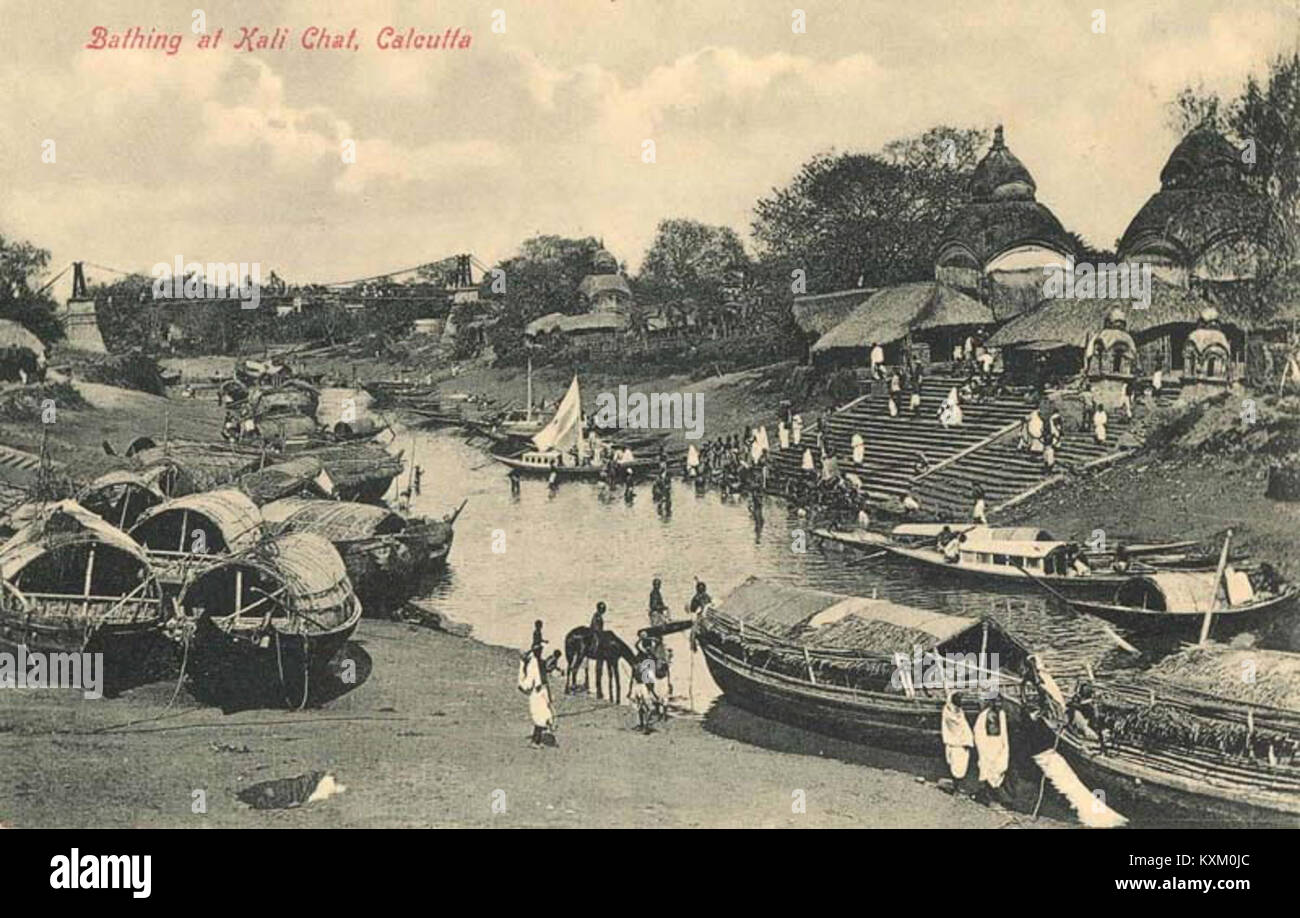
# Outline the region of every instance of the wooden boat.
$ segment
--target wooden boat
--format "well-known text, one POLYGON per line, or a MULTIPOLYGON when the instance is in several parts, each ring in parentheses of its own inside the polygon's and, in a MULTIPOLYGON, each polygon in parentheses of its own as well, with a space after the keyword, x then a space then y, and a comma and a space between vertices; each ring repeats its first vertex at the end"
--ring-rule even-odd
POLYGON ((166 497, 159 482, 160 475, 156 469, 154 474, 123 469, 110 472, 98 477, 77 493, 76 500, 80 505, 123 531, 129 530, 143 512, 165 501, 166 497))
POLYGON ((301 456, 273 464, 259 470, 246 473, 237 480, 236 486, 248 496, 259 507, 284 498, 296 496, 330 499, 334 498, 334 485, 318 459, 310 456, 301 456))
POLYGON ((0 548, 0 644, 51 653, 104 652, 106 682, 115 685, 125 682, 157 651, 165 614, 160 585, 141 546, 106 521, 69 500, 46 506, 44 516, 21 529, 0 548))
POLYGON ((1046 737, 1089 788, 1103 790, 1108 804, 1138 822, 1158 825, 1205 824, 1300 827, 1300 664, 1293 653, 1212 645, 1187 648, 1142 673, 1117 673, 1087 685, 1092 696, 1081 714, 1068 714, 1064 692, 1049 678, 1041 680, 1041 718, 1052 734, 1046 737), (1257 677, 1250 681, 1240 678, 1247 666, 1257 677))
POLYGON ((391 454, 381 445, 366 440, 343 443, 288 449, 287 457, 309 456, 318 460, 334 485, 335 492, 339 499, 367 503, 379 503, 404 467, 401 453, 391 454))
POLYGON ((154 445, 137 450, 134 454, 138 469, 158 482, 160 489, 170 498, 228 486, 242 474, 260 467, 264 462, 264 454, 260 449, 221 442, 172 441, 163 445, 154 445))
POLYGON ((311 532, 292 532, 261 542, 249 550, 224 558, 193 576, 178 599, 182 620, 172 634, 185 646, 186 669, 200 695, 221 702, 276 696, 297 708, 306 707, 313 686, 320 687, 328 677, 328 663, 345 645, 362 615, 362 606, 348 578, 344 562, 329 541, 311 532))
MULTIPOLYGON (((593 461, 584 432, 578 379, 575 375, 553 418, 532 439, 533 448, 515 452, 504 449, 496 449, 490 453, 493 459, 521 472, 548 477, 553 471, 560 480, 584 479, 591 480, 599 479, 607 473, 608 460, 593 461)), ((620 465, 621 468, 645 469, 654 465, 654 460, 644 459, 620 465)))
POLYGON ((700 617, 695 635, 711 674, 729 701, 762 715, 857 742, 941 754, 940 716, 948 690, 959 689, 968 715, 978 712, 980 690, 1015 691, 1021 682, 1014 674, 1027 654, 992 621, 950 616, 873 600, 793 587, 752 577, 700 617), (997 669, 982 666, 996 654, 997 669))
POLYGON ((168 587, 176 589, 197 571, 209 566, 221 556, 240 552, 252 547, 263 537, 262 518, 259 509, 245 493, 234 487, 176 498, 155 506, 141 515, 130 531, 131 537, 143 547, 160 580, 168 587))
POLYGON ((1028 587, 1035 583, 1045 584, 1068 597, 1105 598, 1140 571, 1153 570, 1137 560, 1130 561, 1123 571, 1110 567, 1088 565, 1087 574, 1075 569, 1076 558, 1088 561, 1086 550, 1075 542, 1054 539, 1047 531, 1030 527, 999 528, 970 523, 910 523, 894 527, 888 535, 869 532, 836 534, 829 530, 820 530, 829 539, 869 550, 880 550, 945 575, 988 583, 1000 583, 1028 587), (937 547, 937 539, 944 530, 961 539, 958 561, 948 561, 937 547))
POLYGON ((416 592, 420 578, 444 566, 452 545, 455 521, 460 511, 440 520, 421 517, 406 517, 390 510, 372 505, 348 502, 287 498, 264 505, 261 515, 271 533, 310 532, 328 539, 341 556, 356 591, 367 609, 372 612, 391 609, 416 592))
POLYGON ((1289 610, 1300 591, 1293 585, 1279 582, 1259 567, 1250 572, 1229 567, 1222 579, 1214 572, 1158 571, 1132 576, 1117 586, 1108 601, 1069 599, 1074 609, 1098 616, 1135 633, 1157 633, 1166 639, 1196 641, 1207 614, 1211 616, 1211 637, 1225 639, 1241 632, 1262 629, 1289 610))

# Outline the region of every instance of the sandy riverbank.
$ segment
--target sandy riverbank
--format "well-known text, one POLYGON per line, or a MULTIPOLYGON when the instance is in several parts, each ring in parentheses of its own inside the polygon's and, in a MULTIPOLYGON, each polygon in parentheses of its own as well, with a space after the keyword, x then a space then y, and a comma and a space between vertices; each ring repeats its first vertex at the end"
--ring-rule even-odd
POLYGON ((411 625, 366 620, 346 652, 357 661, 358 684, 321 708, 302 712, 250 710, 230 714, 196 705, 185 690, 167 711, 174 683, 160 682, 131 690, 118 698, 84 701, 70 692, 0 690, 0 728, 9 765, 0 776, 0 823, 12 826, 341 827, 427 826, 848 827, 993 827, 1055 824, 954 798, 910 773, 914 762, 763 721, 721 704, 703 718, 677 719, 648 737, 633 729, 633 710, 582 696, 558 697, 558 748, 531 749, 526 703, 515 687, 515 652, 411 625), (337 797, 290 810, 251 810, 235 794, 253 783, 327 769, 348 789, 337 797), (205 791, 207 814, 192 813, 195 790, 205 791), (791 812, 796 789, 804 791, 806 813, 791 812), (504 800, 505 812, 493 812, 493 800, 504 800))

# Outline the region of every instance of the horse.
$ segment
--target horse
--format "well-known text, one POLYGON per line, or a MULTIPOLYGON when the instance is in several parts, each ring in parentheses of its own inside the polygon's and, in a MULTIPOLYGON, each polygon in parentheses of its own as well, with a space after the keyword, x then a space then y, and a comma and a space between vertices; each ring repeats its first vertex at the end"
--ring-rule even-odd
MULTIPOLYGON (((611 631, 602 630, 597 637, 589 626, 579 626, 566 633, 564 643, 568 670, 565 690, 566 694, 576 691, 576 676, 579 666, 590 659, 597 663, 597 699, 603 698, 603 673, 605 668, 609 669, 612 700, 617 704, 621 702, 621 684, 618 666, 619 659, 626 660, 630 665, 635 665, 635 655, 629 646, 611 631)), ((589 689, 589 682, 585 677, 584 682, 589 689)))

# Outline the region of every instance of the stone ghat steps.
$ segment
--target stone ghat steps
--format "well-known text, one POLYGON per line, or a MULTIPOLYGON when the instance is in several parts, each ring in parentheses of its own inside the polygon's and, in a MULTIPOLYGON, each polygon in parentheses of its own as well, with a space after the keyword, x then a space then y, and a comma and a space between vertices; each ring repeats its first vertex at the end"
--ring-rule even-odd
MULTIPOLYGON (((901 497, 909 488, 921 453, 931 467, 983 442, 996 433, 1022 420, 1029 407, 1019 398, 999 397, 986 403, 963 405, 963 425, 945 429, 938 422, 937 414, 951 387, 961 382, 954 378, 936 376, 923 381, 921 404, 915 416, 907 408, 907 392, 899 397, 900 414, 895 418, 888 415, 888 392, 875 392, 856 401, 825 419, 825 441, 832 455, 836 456, 842 471, 858 473, 871 491, 901 497), (866 441, 864 462, 853 463, 851 439, 856 432, 866 441)), ((779 475, 798 474, 805 447, 816 452, 816 432, 806 431, 801 444, 776 453, 772 462, 779 475)))
MULTIPOLYGON (((925 514, 941 518, 967 518, 972 510, 977 487, 983 490, 989 510, 1030 490, 1048 478, 1040 455, 1017 448, 1019 426, 1032 406, 1021 397, 999 396, 983 404, 963 404, 963 425, 945 430, 937 421, 938 412, 950 388, 961 383, 957 378, 937 375, 924 381, 920 408, 914 417, 907 409, 907 392, 899 397, 900 416, 888 415, 886 391, 875 392, 824 418, 826 443, 842 471, 858 473, 872 493, 898 497, 913 489, 925 514), (851 437, 860 432, 866 444, 864 462, 852 463, 851 437), (931 469, 948 460, 948 464, 918 479, 915 464, 922 453, 931 469)), ((1080 468, 1113 453, 1118 436, 1128 427, 1123 417, 1111 417, 1108 443, 1096 444, 1090 430, 1067 429, 1063 444, 1056 452, 1057 472, 1080 468)), ((816 430, 809 430, 799 446, 777 451, 772 458, 777 480, 799 474, 804 448, 811 449, 816 462, 816 430)), ((1166 407, 1178 398, 1180 384, 1175 380, 1166 382, 1155 404, 1166 407)))

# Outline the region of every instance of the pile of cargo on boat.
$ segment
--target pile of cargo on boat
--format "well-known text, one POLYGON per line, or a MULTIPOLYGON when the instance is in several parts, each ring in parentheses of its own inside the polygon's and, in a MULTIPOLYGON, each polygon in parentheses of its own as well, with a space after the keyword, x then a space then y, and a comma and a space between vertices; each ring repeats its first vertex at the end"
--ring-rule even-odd
POLYGON ((1052 731, 1051 743, 1087 782, 1107 789, 1113 805, 1129 806, 1197 822, 1241 822, 1294 825, 1300 813, 1300 664, 1292 653, 1211 644, 1186 648, 1142 671, 1130 671, 1078 682, 1068 700, 1047 674, 1043 682, 1041 714, 1052 731))

